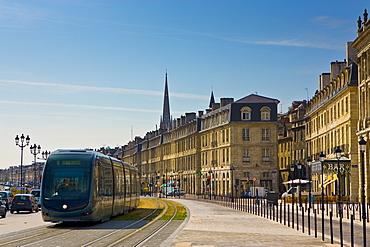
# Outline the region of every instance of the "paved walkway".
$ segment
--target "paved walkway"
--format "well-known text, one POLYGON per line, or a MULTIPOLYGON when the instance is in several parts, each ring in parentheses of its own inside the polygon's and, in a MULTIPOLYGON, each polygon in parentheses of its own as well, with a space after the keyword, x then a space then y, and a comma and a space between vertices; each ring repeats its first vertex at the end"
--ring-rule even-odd
POLYGON ((276 247, 281 246, 339 246, 324 242, 319 239, 283 225, 279 223, 254 215, 214 204, 200 201, 179 199, 172 199, 184 205, 188 208, 188 218, 180 228, 175 232, 171 236, 161 247, 220 247, 243 246, 272 246, 276 247))

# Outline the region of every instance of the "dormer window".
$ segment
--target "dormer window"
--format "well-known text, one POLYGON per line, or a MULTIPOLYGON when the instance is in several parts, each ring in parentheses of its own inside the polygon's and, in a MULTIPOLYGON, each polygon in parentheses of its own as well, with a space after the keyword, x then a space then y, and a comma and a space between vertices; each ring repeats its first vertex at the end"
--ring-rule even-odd
POLYGON ((269 120, 270 120, 270 115, 271 109, 268 107, 265 107, 261 108, 261 120, 266 120, 264 121, 269 120))
POLYGON ((243 107, 241 110, 241 119, 244 120, 251 120, 251 110, 252 112, 251 108, 247 107, 243 107))

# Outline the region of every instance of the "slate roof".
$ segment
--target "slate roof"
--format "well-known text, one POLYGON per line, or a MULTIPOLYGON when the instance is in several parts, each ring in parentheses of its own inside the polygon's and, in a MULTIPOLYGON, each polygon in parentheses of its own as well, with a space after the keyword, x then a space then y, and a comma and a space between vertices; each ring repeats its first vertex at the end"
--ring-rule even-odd
POLYGON ((280 103, 280 101, 276 99, 266 97, 254 94, 251 94, 247 96, 236 101, 234 102, 237 103, 276 103, 276 104, 280 103))

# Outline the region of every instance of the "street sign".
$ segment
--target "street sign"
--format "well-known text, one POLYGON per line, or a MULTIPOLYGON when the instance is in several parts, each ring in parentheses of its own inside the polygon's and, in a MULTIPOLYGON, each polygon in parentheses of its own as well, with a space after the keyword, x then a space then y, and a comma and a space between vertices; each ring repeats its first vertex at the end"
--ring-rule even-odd
POLYGON ((255 181, 253 182, 257 181, 257 178, 256 177, 252 177, 252 181, 255 181))

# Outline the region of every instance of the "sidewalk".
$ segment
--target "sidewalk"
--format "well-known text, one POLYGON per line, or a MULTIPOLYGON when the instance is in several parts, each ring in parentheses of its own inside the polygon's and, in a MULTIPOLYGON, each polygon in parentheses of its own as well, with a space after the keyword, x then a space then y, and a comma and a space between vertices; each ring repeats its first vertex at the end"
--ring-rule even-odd
POLYGON ((200 201, 180 199, 172 199, 186 206, 188 210, 188 220, 175 232, 171 236, 161 247, 195 247, 199 246, 206 247, 255 246, 272 246, 276 247, 281 246, 338 246, 323 242, 319 239, 288 227, 281 224, 258 216, 210 203, 200 201))

